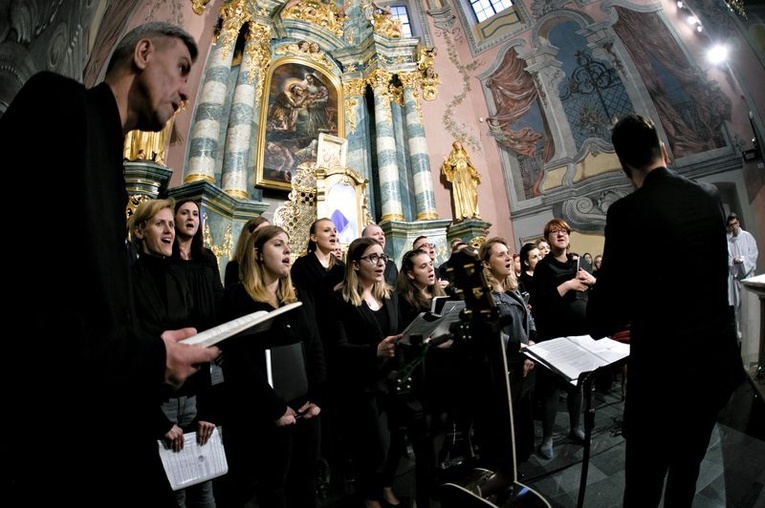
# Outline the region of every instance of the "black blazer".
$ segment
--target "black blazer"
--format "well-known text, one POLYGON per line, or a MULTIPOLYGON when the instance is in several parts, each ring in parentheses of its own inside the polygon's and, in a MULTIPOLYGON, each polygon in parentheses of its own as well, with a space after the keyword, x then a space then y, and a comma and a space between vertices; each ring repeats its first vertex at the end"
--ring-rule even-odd
POLYGON ((377 358, 377 346, 385 337, 397 334, 399 329, 399 318, 398 297, 394 291, 390 291, 390 298, 384 300, 381 312, 385 312, 386 317, 382 326, 373 312, 363 303, 359 307, 344 301, 340 292, 335 290, 332 313, 333 317, 331 350, 329 354, 334 355, 339 388, 350 393, 388 392, 387 377, 395 367, 395 359, 377 358))
POLYGON ((328 325, 327 315, 331 308, 332 295, 334 291, 334 287, 344 279, 345 264, 341 261, 336 262, 329 271, 323 267, 316 255, 311 252, 296 259, 291 268, 291 278, 295 287, 303 289, 314 303, 315 312, 320 333, 325 341, 329 340, 325 337, 327 333, 326 329, 328 325))
MULTIPOLYGON (((283 315, 274 318, 270 330, 254 335, 241 334, 220 343, 224 354, 223 370, 226 381, 226 403, 227 425, 239 426, 252 419, 276 420, 285 413, 288 401, 296 411, 306 400, 284 401, 268 383, 266 370, 265 349, 278 345, 284 345, 303 342, 309 391, 306 399, 320 406, 322 389, 326 374, 324 350, 316 328, 311 304, 303 298, 303 292, 298 289, 298 297, 303 305, 283 315)), ((273 307, 267 303, 254 301, 240 282, 227 288, 223 307, 227 321, 260 310, 273 311, 273 307)))
POLYGON ((630 324, 629 400, 676 397, 679 389, 683 398, 698 397, 700 403, 716 403, 718 397, 727 400, 732 390, 743 378, 743 368, 736 344, 735 323, 727 295, 728 255, 724 213, 717 189, 709 184, 694 182, 663 168, 649 172, 642 187, 611 205, 608 209, 603 260, 594 288, 590 291, 587 314, 591 334, 597 338, 612 334, 630 324), (669 240, 680 241, 683 246, 681 263, 668 263, 664 257, 651 255, 665 249, 669 240))

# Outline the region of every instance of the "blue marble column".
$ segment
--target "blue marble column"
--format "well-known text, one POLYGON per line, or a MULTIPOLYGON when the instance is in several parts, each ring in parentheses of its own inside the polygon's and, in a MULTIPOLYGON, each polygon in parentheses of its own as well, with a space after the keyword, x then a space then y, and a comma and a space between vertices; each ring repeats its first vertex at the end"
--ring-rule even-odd
POLYGON ((249 150, 257 148, 257 143, 252 140, 254 110, 263 90, 263 75, 270 59, 270 47, 268 43, 270 36, 270 27, 253 22, 250 23, 233 98, 228 124, 223 160, 223 168, 221 178, 221 188, 230 196, 244 199, 248 198, 247 185, 247 166, 249 150))
POLYGON ((220 13, 224 18, 222 31, 215 46, 212 50, 194 118, 187 165, 184 169, 184 183, 190 183, 201 179, 215 184, 215 166, 220 134, 220 123, 227 92, 228 82, 235 45, 240 29, 245 20, 242 10, 227 10, 225 6, 220 13))
POLYGON ((435 203, 435 198, 426 138, 424 129, 421 109, 417 93, 419 77, 417 73, 401 73, 399 77, 404 87, 405 125, 408 140, 410 169, 412 174, 415 195, 416 215, 416 220, 426 220, 438 218, 435 203))
POLYGON ((396 157, 396 145, 394 136, 390 102, 391 98, 389 86, 391 76, 388 72, 377 69, 368 79, 374 93, 375 120, 377 140, 376 138, 379 175, 379 188, 382 207, 382 215, 381 220, 404 220, 399 179, 399 172, 396 157))

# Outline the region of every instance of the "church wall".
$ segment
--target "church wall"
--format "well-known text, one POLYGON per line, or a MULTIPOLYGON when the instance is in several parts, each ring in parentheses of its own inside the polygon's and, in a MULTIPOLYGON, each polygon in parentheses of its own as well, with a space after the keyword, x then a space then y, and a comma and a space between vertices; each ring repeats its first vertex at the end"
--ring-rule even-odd
MULTIPOLYGON (((483 177, 478 196, 482 219, 492 224, 490 234, 505 236, 512 244, 538 236, 545 222, 552 217, 569 214, 580 222, 573 225, 585 238, 602 234, 605 211, 603 207, 631 189, 610 152, 608 140, 599 139, 579 144, 570 118, 565 117, 558 92, 567 75, 560 72, 557 59, 564 49, 550 46, 548 36, 565 20, 577 22, 595 58, 617 69, 636 111, 656 117, 656 105, 645 84, 649 76, 641 75, 626 46, 614 30, 618 8, 646 13, 654 12, 666 25, 672 40, 705 80, 716 83, 730 102, 730 119, 722 131, 723 144, 717 149, 673 158, 674 169, 691 177, 732 185, 747 227, 758 239, 765 239, 765 223, 762 162, 741 163, 739 150, 748 148, 753 132, 747 115, 752 111, 754 124, 762 131, 765 103, 762 40, 762 8, 745 21, 729 14, 720 0, 692 0, 693 7, 704 23, 705 33, 697 36, 683 21, 674 1, 614 1, 577 2, 520 0, 515 6, 521 24, 504 24, 494 31, 474 29, 461 3, 435 2, 410 2, 410 10, 422 5, 424 12, 412 13, 418 22, 427 24, 427 37, 439 51, 434 66, 441 80, 436 101, 421 100, 436 210, 440 218, 451 217, 451 196, 440 175, 441 164, 454 139, 461 138, 483 177), (501 66, 505 54, 515 50, 540 94, 538 104, 548 122, 555 153, 544 166, 545 175, 536 195, 525 196, 518 157, 502 148, 487 122, 498 107, 486 82, 501 66), (702 59, 710 37, 732 42, 731 67, 714 68, 702 59)), ((177 116, 165 163, 173 170, 169 187, 181 185, 199 90, 222 1, 210 1, 201 15, 194 13, 189 2, 176 1, 113 2, 51 6, 32 0, 14 3, 0 14, 0 41, 4 65, 0 77, 0 114, 25 79, 38 70, 51 69, 91 83, 100 78, 112 44, 125 30, 147 19, 161 19, 180 23, 199 40, 200 56, 191 76, 191 106, 177 116), (36 13, 39 19, 18 16, 18 12, 36 13), (29 26, 18 25, 18 19, 30 19, 29 26)), ((251 199, 262 200, 272 211, 285 197, 279 193, 252 191, 251 199)), ((366 158, 358 138, 353 140, 354 158, 366 158)), ((267 2, 268 9, 278 7, 278 2, 267 2)), ((274 37, 284 37, 283 27, 274 37)), ((314 36, 309 26, 303 33, 314 36)), ((321 35, 326 50, 328 37, 321 35)), ((354 37, 362 36, 358 25, 354 37)))
MULTIPOLYGON (((535 85, 546 92, 545 114, 556 142, 555 156, 545 167, 546 175, 539 195, 529 198, 518 193, 519 186, 509 182, 501 201, 508 204, 511 212, 503 217, 502 207, 489 208, 486 204, 492 197, 496 204, 496 190, 506 187, 490 176, 492 189, 480 188, 482 217, 493 224, 492 232, 510 236, 509 228, 499 229, 500 218, 511 217, 516 240, 527 239, 539 234, 546 219, 566 214, 566 210, 587 208, 573 228, 587 234, 602 235, 606 209, 597 209, 600 203, 608 203, 632 189, 622 175, 607 135, 590 142, 588 150, 580 151, 566 138, 576 133, 571 120, 555 104, 558 87, 567 77, 553 66, 552 72, 544 72, 546 62, 555 61, 564 49, 549 47, 549 31, 564 19, 577 20, 595 58, 618 70, 630 97, 631 105, 637 112, 658 118, 653 97, 648 94, 645 81, 652 76, 642 76, 613 28, 616 21, 616 5, 643 13, 653 12, 666 26, 671 38, 667 43, 676 43, 700 79, 709 84, 704 90, 726 97, 730 104, 730 112, 720 132, 720 149, 673 157, 674 169, 692 178, 702 179, 710 174, 736 185, 739 193, 750 197, 740 202, 746 207, 759 207, 761 178, 740 179, 743 166, 739 151, 753 137, 747 116, 752 108, 756 119, 762 117, 762 87, 749 94, 764 78, 762 57, 758 60, 750 44, 736 34, 740 20, 728 14, 722 2, 698 2, 698 13, 714 34, 698 34, 686 24, 674 1, 651 2, 538 2, 524 1, 514 4, 521 14, 521 26, 502 35, 499 41, 488 42, 472 29, 467 15, 458 10, 445 16, 433 10, 429 19, 439 53, 436 67, 443 80, 438 103, 428 104, 428 117, 441 118, 444 112, 452 113, 454 124, 433 122, 427 125, 434 174, 451 137, 456 133, 481 144, 471 152, 474 164, 483 171, 503 173, 511 180, 519 178, 518 163, 489 135, 486 120, 496 109, 484 82, 498 67, 509 48, 516 48, 528 71, 535 75, 535 85), (711 44, 710 38, 732 42, 731 67, 715 67, 706 62, 704 53, 711 44), (463 101, 459 95, 469 88, 463 101)), ((717 105, 718 99, 694 97, 699 103, 717 105)), ((448 194, 439 192, 437 184, 438 197, 448 198, 448 194)), ((750 227, 758 237, 760 227, 750 227)))

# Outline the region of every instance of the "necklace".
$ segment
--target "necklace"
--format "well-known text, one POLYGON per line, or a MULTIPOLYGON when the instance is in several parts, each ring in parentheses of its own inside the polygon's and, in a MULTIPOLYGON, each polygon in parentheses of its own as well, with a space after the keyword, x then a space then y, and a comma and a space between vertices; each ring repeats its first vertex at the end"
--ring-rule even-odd
POLYGON ((375 311, 379 310, 382 306, 382 303, 377 301, 377 300, 372 297, 364 297, 364 301, 365 301, 370 310, 375 311))

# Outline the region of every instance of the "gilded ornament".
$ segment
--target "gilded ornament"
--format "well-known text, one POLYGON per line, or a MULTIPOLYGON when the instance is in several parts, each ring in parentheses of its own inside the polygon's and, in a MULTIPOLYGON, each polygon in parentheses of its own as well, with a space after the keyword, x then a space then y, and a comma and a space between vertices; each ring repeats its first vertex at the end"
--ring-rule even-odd
POLYGON ((345 22, 345 13, 331 0, 324 1, 318 0, 300 0, 294 1, 290 0, 285 7, 280 16, 284 19, 296 19, 306 21, 324 28, 332 32, 337 36, 342 38, 343 34, 343 26, 345 22))
POLYGON ((327 68, 332 68, 332 63, 326 55, 321 49, 317 42, 305 40, 301 40, 296 43, 291 43, 277 47, 275 51, 276 55, 295 55, 308 58, 319 63, 327 68))
POLYGON ((372 10, 372 23, 374 32, 389 38, 402 38, 402 25, 400 20, 393 17, 389 6, 380 6, 373 1, 371 2, 372 10))
POLYGON ((392 102, 400 106, 404 106, 404 88, 401 86, 397 86, 390 82, 389 86, 389 90, 392 102))
POLYGON ((166 146, 172 132, 174 116, 166 124, 162 131, 156 132, 152 132, 136 130, 130 131, 125 138, 123 149, 123 158, 129 161, 148 160, 160 165, 164 165, 166 150, 166 146))
POLYGON ((202 15, 207 5, 208 3, 209 5, 210 0, 192 0, 192 8, 194 12, 198 15, 202 15))
POLYGON ((229 51, 233 50, 237 38, 241 27, 251 18, 243 0, 236 0, 223 6, 221 10, 221 17, 223 21, 221 33, 219 37, 219 42, 223 49, 223 57, 227 56, 229 51))
POLYGON ((230 259, 233 255, 233 243, 232 228, 230 224, 226 226, 224 233, 224 240, 222 244, 218 245, 215 244, 212 236, 207 213, 204 213, 203 217, 204 227, 203 236, 204 244, 208 246, 216 256, 220 265, 223 257, 230 259))
POLYGON ((357 110, 359 103, 358 99, 355 97, 346 96, 345 100, 346 114, 346 118, 350 132, 355 134, 357 126, 358 121, 357 110))
POLYGON ((363 94, 365 83, 362 79, 354 79, 343 83, 343 88, 345 96, 361 95, 363 94))

